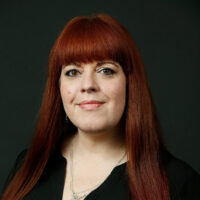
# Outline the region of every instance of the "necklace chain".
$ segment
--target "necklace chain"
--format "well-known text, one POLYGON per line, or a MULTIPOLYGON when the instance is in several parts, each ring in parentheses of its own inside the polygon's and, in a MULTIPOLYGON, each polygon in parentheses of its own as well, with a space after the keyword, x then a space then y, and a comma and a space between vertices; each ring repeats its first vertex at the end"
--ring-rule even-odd
MULTIPOLYGON (((81 196, 78 195, 80 194, 87 191, 92 189, 95 188, 102 183, 102 181, 94 186, 87 189, 83 191, 79 192, 75 192, 73 186, 73 172, 72 174, 73 163, 72 158, 73 160, 73 141, 72 144, 70 151, 70 169, 71 175, 70 188, 72 192, 72 196, 73 195, 71 200, 80 200, 87 196, 87 194, 85 194, 81 196)), ((114 167, 115 167, 122 161, 126 154, 126 150, 125 153, 123 155, 114 167)))

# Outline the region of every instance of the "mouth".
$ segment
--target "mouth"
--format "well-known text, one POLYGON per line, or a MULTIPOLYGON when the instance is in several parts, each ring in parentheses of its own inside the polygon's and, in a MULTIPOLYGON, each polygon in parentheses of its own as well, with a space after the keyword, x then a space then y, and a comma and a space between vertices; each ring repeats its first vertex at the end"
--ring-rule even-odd
POLYGON ((104 103, 86 103, 82 104, 79 104, 80 108, 84 109, 85 110, 95 110, 102 106, 104 103))

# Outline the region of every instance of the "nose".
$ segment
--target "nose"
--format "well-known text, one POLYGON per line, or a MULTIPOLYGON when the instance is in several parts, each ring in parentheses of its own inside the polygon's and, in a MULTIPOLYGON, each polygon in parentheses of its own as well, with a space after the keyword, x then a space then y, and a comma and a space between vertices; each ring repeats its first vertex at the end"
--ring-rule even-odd
POLYGON ((81 92, 87 92, 89 93, 98 91, 99 88, 98 85, 96 78, 93 73, 88 74, 90 73, 86 74, 85 74, 82 79, 81 86, 81 92))

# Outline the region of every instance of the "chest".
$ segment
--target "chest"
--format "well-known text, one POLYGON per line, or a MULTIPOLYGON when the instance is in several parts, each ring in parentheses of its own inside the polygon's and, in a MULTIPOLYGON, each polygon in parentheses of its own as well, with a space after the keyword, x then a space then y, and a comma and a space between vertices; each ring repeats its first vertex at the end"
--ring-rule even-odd
POLYGON ((97 168, 84 169, 80 167, 78 168, 74 168, 74 172, 73 169, 71 173, 71 170, 70 165, 67 165, 66 167, 64 184, 62 198, 62 200, 73 200, 74 198, 73 199, 72 186, 74 191, 74 192, 78 193, 78 197, 82 197, 81 196, 83 197, 78 199, 82 200, 90 193, 95 189, 101 186, 104 181, 108 178, 112 170, 110 169, 105 169, 101 170, 97 168), (72 173, 73 175, 73 182, 72 179, 72 173))

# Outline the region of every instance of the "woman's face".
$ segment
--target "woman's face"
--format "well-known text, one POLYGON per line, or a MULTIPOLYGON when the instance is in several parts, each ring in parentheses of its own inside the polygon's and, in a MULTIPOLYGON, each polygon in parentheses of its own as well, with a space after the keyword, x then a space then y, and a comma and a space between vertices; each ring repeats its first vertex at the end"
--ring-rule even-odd
POLYGON ((120 64, 111 60, 107 60, 105 61, 96 61, 92 63, 82 64, 72 64, 63 66, 60 78, 60 88, 61 96, 64 108, 66 113, 68 117, 75 126, 80 130, 87 132, 95 132, 104 131, 116 127, 122 116, 125 107, 126 97, 126 78, 124 73, 120 64))

